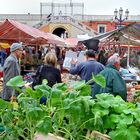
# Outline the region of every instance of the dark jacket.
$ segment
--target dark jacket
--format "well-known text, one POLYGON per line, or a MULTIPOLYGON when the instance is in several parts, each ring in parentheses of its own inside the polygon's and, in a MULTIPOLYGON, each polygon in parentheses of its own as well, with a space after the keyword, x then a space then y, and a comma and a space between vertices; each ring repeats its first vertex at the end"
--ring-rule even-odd
POLYGON ((96 75, 105 68, 104 67, 101 63, 100 63, 95 60, 89 60, 85 62, 82 62, 76 65, 77 66, 72 66, 70 69, 70 73, 72 74, 76 74, 80 76, 82 80, 85 80, 86 82, 90 80, 92 78, 92 74, 96 75))
MULTIPOLYGON (((54 84, 59 83, 61 83, 61 75, 60 70, 52 66, 50 66, 44 65, 41 70, 40 75, 40 83, 37 84, 41 84, 43 79, 47 79, 48 80, 48 84, 51 88, 54 84)), ((40 74, 39 73, 40 66, 37 70, 36 75, 40 74)))
POLYGON ((124 81, 119 73, 119 72, 114 66, 109 64, 110 65, 107 65, 105 69, 101 72, 99 73, 101 74, 105 77, 106 81, 106 88, 102 88, 100 85, 96 84, 94 86, 94 94, 107 93, 113 94, 114 96, 119 95, 125 100, 126 100, 127 96, 126 84, 125 81, 124 81))

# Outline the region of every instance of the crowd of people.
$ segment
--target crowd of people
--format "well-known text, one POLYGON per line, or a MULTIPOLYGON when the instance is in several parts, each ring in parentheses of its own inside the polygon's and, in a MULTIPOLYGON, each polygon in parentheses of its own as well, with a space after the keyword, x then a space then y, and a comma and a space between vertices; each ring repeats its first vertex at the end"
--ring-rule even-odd
MULTIPOLYGON (((48 84, 51 88, 54 84, 63 82, 61 78, 61 74, 63 71, 63 62, 65 58, 65 54, 68 49, 68 48, 50 47, 43 49, 43 51, 39 48, 37 52, 34 48, 30 53, 30 49, 24 48, 22 44, 20 43, 13 43, 10 48, 10 54, 6 59, 4 63, 3 70, 4 75, 3 78, 3 90, 1 96, 4 100, 9 101, 10 101, 11 97, 14 96, 18 96, 18 93, 17 93, 11 88, 6 85, 7 82, 12 78, 18 75, 23 75, 25 69, 27 70, 31 70, 32 68, 36 71, 36 75, 40 75, 40 81, 37 83, 33 83, 33 87, 35 86, 34 84, 41 84, 43 79, 47 79, 48 83, 48 84)), ((118 95, 121 96, 126 102, 127 96, 126 84, 125 82, 121 76, 119 71, 122 58, 121 60, 119 56, 117 53, 108 54, 110 53, 103 50, 102 49, 98 55, 97 54, 94 50, 90 49, 84 51, 85 58, 86 58, 84 62, 78 62, 74 59, 70 60, 71 66, 67 71, 69 73, 73 75, 79 75, 82 81, 83 80, 88 81, 92 78, 92 74, 97 75, 97 74, 101 74, 105 77, 106 81, 106 87, 104 88, 97 84, 93 81, 88 84, 91 86, 91 96, 96 99, 96 94, 105 93, 109 93, 114 95, 114 96, 118 95)), ((78 49, 77 53, 81 52, 78 49)), ((74 48, 73 51, 75 51, 74 48)))

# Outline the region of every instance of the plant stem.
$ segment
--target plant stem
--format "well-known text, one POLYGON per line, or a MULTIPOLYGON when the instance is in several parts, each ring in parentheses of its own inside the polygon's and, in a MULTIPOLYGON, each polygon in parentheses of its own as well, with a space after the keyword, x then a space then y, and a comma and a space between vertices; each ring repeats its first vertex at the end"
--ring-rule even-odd
POLYGON ((90 119, 82 123, 82 124, 78 129, 78 130, 81 129, 82 126, 88 122, 92 120, 94 120, 94 118, 90 118, 90 119))

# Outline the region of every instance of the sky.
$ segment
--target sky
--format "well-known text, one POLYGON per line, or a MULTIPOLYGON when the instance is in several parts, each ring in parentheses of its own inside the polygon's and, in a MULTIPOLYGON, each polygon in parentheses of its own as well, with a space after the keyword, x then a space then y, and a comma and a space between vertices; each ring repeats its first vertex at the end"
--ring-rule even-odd
POLYGON ((140 0, 0 0, 1 4, 0 5, 0 14, 25 14, 29 13, 34 14, 40 14, 40 3, 43 2, 57 2, 71 2, 69 1, 76 2, 84 2, 84 14, 97 15, 113 15, 116 8, 119 9, 121 6, 124 10, 128 9, 130 13, 130 15, 140 15, 140 0))

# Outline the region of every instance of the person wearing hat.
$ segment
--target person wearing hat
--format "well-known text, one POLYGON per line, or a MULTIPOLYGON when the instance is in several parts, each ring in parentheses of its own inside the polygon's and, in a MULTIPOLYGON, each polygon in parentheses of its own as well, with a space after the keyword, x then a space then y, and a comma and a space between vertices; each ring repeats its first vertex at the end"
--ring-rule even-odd
MULTIPOLYGON (((12 78, 16 76, 20 75, 20 66, 18 60, 21 56, 23 51, 23 48, 21 43, 13 43, 10 48, 10 50, 11 54, 9 55, 5 61, 3 69, 4 76, 3 77, 3 85, 2 96, 1 94, 2 99, 9 101, 10 101, 11 98, 13 93, 13 89, 10 87, 6 86, 6 83, 12 78)), ((16 93, 15 94, 16 96, 16 93)))

